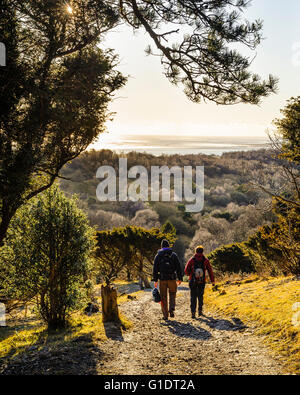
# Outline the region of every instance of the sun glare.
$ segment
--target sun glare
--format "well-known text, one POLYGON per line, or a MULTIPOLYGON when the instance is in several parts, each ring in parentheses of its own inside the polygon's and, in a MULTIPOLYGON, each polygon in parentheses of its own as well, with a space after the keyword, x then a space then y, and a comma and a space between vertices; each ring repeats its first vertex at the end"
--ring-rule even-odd
POLYGON ((66 9, 67 7, 67 12, 70 14, 74 13, 73 12, 73 8, 69 5, 67 5, 66 9))

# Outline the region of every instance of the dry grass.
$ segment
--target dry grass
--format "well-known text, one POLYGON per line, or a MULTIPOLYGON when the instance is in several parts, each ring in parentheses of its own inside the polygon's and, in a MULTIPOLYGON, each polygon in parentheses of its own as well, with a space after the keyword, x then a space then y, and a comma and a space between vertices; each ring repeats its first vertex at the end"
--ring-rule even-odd
MULTIPOLYGON (((76 353, 75 358, 81 354, 88 354, 88 350, 107 339, 107 333, 104 325, 102 321, 102 313, 88 315, 83 312, 74 313, 70 318, 66 329, 52 333, 48 333, 45 324, 40 320, 36 316, 33 308, 29 308, 26 318, 23 311, 12 317, 7 319, 8 326, 0 328, 0 371, 2 366, 13 360, 19 360, 26 356, 30 358, 42 353, 46 350, 50 360, 53 355, 63 354, 61 358, 63 361, 65 354, 72 355, 73 351, 76 353), (68 349, 68 352, 62 351, 68 349)), ((120 315, 121 322, 120 331, 130 329, 133 325, 126 317, 120 315)), ((120 295, 118 298, 119 305, 128 301, 127 295, 120 295)), ((140 292, 130 294, 133 298, 137 298, 140 292)), ((65 370, 60 370, 61 374, 73 373, 65 370)), ((101 299, 99 296, 96 301, 101 304, 101 299)), ((46 372, 41 371, 42 374, 46 372)))
POLYGON ((232 278, 219 284, 214 290, 210 289, 206 292, 205 301, 209 306, 229 315, 234 315, 241 319, 246 323, 255 323, 259 334, 265 335, 266 343, 283 359, 289 371, 300 375, 300 326, 293 325, 292 321, 294 313, 292 308, 295 303, 300 302, 300 280, 292 277, 268 278, 261 278, 257 276, 250 276, 245 279, 232 278))

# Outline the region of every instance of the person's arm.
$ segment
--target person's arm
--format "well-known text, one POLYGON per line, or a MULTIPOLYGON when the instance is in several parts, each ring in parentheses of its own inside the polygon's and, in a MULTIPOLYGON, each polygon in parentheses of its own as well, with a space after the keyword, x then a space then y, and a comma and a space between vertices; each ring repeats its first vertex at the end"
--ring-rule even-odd
POLYGON ((177 254, 174 254, 175 256, 176 269, 177 277, 180 282, 183 280, 183 275, 181 265, 178 257, 177 254))
POLYGON ((191 258, 187 263, 185 267, 185 274, 188 276, 190 276, 191 272, 191 268, 192 260, 191 258))
POLYGON ((208 271, 211 283, 214 285, 215 285, 215 280, 213 270, 211 265, 209 261, 210 260, 206 260, 206 267, 208 271))
POLYGON ((159 261, 158 256, 157 254, 154 260, 152 281, 153 280, 156 284, 159 278, 158 265, 159 261))

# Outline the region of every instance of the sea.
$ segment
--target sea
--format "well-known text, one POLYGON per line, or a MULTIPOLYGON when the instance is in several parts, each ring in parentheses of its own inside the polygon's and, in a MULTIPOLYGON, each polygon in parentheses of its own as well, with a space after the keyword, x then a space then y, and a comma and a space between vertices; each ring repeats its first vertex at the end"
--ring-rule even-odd
POLYGON ((181 155, 196 154, 215 155, 219 156, 227 152, 249 151, 270 148, 270 140, 266 137, 258 137, 252 136, 248 137, 244 137, 230 136, 232 137, 203 136, 199 137, 195 136, 189 136, 149 135, 128 135, 121 140, 116 141, 108 146, 102 145, 101 148, 107 148, 117 152, 118 153, 127 153, 133 151, 143 153, 148 153, 156 156, 165 155, 172 155, 176 154, 181 155))

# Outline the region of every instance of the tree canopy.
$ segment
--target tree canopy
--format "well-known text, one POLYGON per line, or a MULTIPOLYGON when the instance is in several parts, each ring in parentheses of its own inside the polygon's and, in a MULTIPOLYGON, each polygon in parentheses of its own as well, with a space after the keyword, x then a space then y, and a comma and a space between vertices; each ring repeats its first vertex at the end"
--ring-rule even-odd
POLYGON ((8 50, 7 67, 1 68, 0 81, 0 235, 0 243, 4 239, 10 221, 18 208, 29 199, 52 185, 64 164, 77 157, 104 129, 108 117, 107 106, 115 90, 124 84, 125 78, 115 70, 117 59, 111 50, 103 51, 97 45, 101 35, 114 26, 118 17, 109 6, 99 1, 73 1, 76 11, 68 14, 65 1, 11 1, 1 0, 1 13, 0 36, 8 50))
MULTIPOLYGON (((277 131, 282 139, 283 147, 282 146, 283 151, 282 156, 295 163, 300 164, 300 100, 300 96, 289 99, 286 106, 281 110, 282 118, 274 121, 275 126, 277 127, 277 131)), ((300 192, 299 194, 299 200, 300 198, 300 192)))
MULTIPOLYGON (((278 209, 276 211, 279 220, 275 223, 261 227, 256 233, 249 237, 245 245, 258 272, 266 272, 272 274, 287 274, 299 275, 300 271, 300 221, 299 209, 293 208, 292 210, 288 209, 284 212, 280 213, 278 209)), ((280 204, 276 203, 277 207, 280 204)))
POLYGON ((287 205, 292 209, 294 208, 299 210, 300 206, 300 143, 300 97, 289 99, 286 106, 281 111, 283 117, 275 119, 273 123, 277 127, 274 133, 269 135, 274 153, 274 156, 279 166, 279 171, 284 181, 284 185, 271 188, 266 187, 264 182, 261 181, 259 184, 251 182, 254 186, 259 188, 271 196, 278 202, 287 205))
MULTIPOLYGON (((119 6, 120 17, 135 29, 144 28, 152 39, 160 57, 166 77, 173 83, 183 85, 184 91, 188 98, 195 102, 205 99, 224 105, 240 103, 258 104, 262 98, 276 91, 277 79, 270 75, 266 81, 262 81, 259 76, 248 71, 252 61, 247 57, 242 55, 235 49, 236 43, 253 50, 261 43, 263 21, 257 20, 252 23, 242 18, 243 12, 250 2, 249 0, 158 0, 154 1, 144 0, 120 0, 112 2, 119 6)), ((150 46, 148 53, 154 53, 150 46)))
POLYGON ((154 228, 149 230, 139 227, 131 226, 127 226, 122 228, 115 228, 112 230, 97 232, 97 250, 96 254, 98 263, 98 271, 100 275, 108 284, 113 280, 118 277, 125 268, 129 268, 140 275, 150 274, 149 269, 152 268, 153 260, 158 250, 163 239, 168 239, 172 244, 176 238, 175 233, 163 233, 158 229, 154 228))

